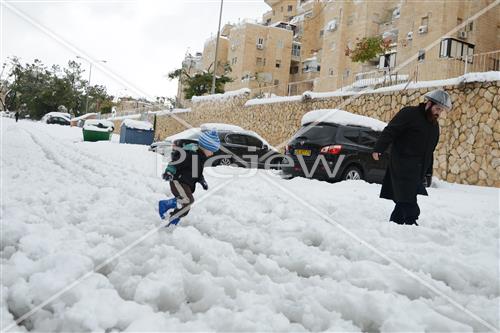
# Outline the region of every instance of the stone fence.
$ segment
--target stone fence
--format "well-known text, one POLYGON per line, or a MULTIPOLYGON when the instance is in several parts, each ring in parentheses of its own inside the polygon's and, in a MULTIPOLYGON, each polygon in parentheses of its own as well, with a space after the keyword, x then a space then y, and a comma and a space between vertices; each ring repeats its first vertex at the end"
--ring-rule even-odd
MULTIPOLYGON (((185 122, 195 127, 205 123, 225 123, 238 125, 246 129, 255 131, 275 146, 279 146, 282 150, 287 141, 299 128, 301 119, 306 112, 317 109, 339 108, 350 112, 375 118, 387 122, 404 106, 417 104, 423 100, 423 95, 433 88, 414 89, 367 93, 356 96, 335 96, 317 93, 310 98, 305 98, 300 96, 278 99, 280 102, 257 103, 253 100, 247 104, 248 94, 233 96, 218 99, 214 98, 200 99, 192 103, 190 112, 178 113, 156 117, 156 127, 155 138, 161 139, 186 129, 185 122)), ((499 147, 500 137, 500 123, 498 119, 500 104, 500 81, 489 81, 485 82, 471 82, 442 87, 452 96, 454 110, 440 119, 441 133, 440 140, 434 156, 434 175, 441 179, 451 182, 500 187, 500 151, 499 147)))

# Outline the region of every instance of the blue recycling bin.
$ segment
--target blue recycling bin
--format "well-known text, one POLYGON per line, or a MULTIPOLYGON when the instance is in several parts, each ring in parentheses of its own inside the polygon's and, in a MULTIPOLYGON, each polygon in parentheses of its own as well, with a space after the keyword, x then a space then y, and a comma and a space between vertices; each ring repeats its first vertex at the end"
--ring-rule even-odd
POLYGON ((151 124, 147 122, 133 121, 126 120, 122 124, 120 128, 120 143, 150 145, 154 142, 154 130, 151 124))

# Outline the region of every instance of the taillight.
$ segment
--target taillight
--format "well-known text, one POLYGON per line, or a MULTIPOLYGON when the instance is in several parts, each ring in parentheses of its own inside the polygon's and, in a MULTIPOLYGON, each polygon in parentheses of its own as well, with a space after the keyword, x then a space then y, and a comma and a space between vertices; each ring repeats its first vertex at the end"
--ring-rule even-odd
POLYGON ((320 152, 323 154, 327 154, 336 155, 340 153, 342 148, 342 146, 340 145, 332 145, 323 147, 322 148, 320 152))

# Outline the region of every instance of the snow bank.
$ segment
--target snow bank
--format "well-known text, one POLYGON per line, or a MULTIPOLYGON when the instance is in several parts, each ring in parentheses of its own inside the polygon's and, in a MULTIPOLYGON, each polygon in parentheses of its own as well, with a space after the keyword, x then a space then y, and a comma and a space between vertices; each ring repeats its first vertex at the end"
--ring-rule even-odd
POLYGON ((153 111, 148 113, 153 114, 154 114, 158 116, 162 116, 166 115, 182 113, 191 112, 191 109, 189 108, 182 108, 184 109, 177 108, 173 108, 175 109, 171 109, 159 111, 153 111))
POLYGON ((424 81, 416 82, 412 82, 408 84, 402 84, 379 88, 374 90, 370 91, 375 93, 380 92, 385 92, 403 90, 406 86, 406 89, 414 89, 434 87, 452 86, 471 82, 481 82, 496 81, 500 81, 500 71, 492 71, 488 72, 469 73, 464 75, 456 78, 441 80, 424 81))
POLYGON ((146 146, 116 144, 111 142, 82 143, 80 129, 4 119, 0 124, 5 144, 1 162, 5 195, 2 204, 1 260, 2 268, 0 308, 3 331, 26 331, 24 326, 15 327, 14 321, 114 255, 119 254, 114 260, 36 312, 24 323, 33 332, 101 331, 266 332, 468 332, 496 331, 455 305, 460 305, 493 325, 498 323, 500 293, 498 286, 499 189, 441 183, 429 190, 430 197, 418 197, 422 213, 418 227, 393 225, 387 221, 394 203, 379 198, 380 185, 351 181, 334 184, 298 178, 287 181, 270 172, 258 170, 238 176, 244 169, 228 167, 208 168, 204 174, 210 187, 208 192, 197 190, 191 211, 178 227, 151 232, 160 225, 156 202, 172 195, 160 175, 163 168, 155 168, 159 155, 148 152, 146 146), (421 281, 441 292, 431 291, 421 281), (380 252, 371 250, 361 240, 380 252), (393 261, 383 259, 381 252, 393 261))
POLYGON ((139 119, 141 118, 141 114, 134 114, 132 115, 121 116, 115 117, 111 117, 106 120, 116 120, 133 119, 139 119))
MULTIPOLYGON (((322 99, 326 98, 350 96, 361 94, 368 94, 395 91, 406 89, 406 90, 424 88, 449 86, 458 85, 463 83, 474 82, 500 81, 500 71, 492 71, 488 72, 469 73, 459 77, 443 80, 424 81, 399 84, 375 89, 369 88, 356 91, 351 90, 354 88, 360 88, 369 84, 374 84, 374 79, 365 79, 357 81, 351 86, 344 87, 335 91, 327 92, 317 92, 305 91, 302 95, 274 97, 270 98, 253 99, 246 101, 245 106, 257 105, 274 103, 293 102, 310 99, 322 99)), ((408 76, 402 75, 398 75, 398 80, 406 80, 408 76)), ((383 81, 382 77, 378 83, 383 81)))
POLYGON ((247 96, 251 93, 250 89, 246 88, 243 88, 238 90, 226 92, 222 94, 218 94, 203 96, 193 96, 192 98, 192 102, 195 103, 213 101, 221 101, 230 98, 242 96, 247 96))
POLYGON ((314 122, 322 122, 338 124, 342 125, 346 125, 361 126, 370 128, 376 131, 382 131, 387 125, 387 123, 381 121, 373 118, 355 114, 345 111, 337 109, 321 109, 317 110, 311 111, 302 116, 301 125, 305 125, 314 122))
POLYGON ((245 104, 245 106, 259 105, 264 104, 276 103, 291 102, 295 102, 300 101, 302 100, 302 96, 298 95, 296 96, 275 96, 267 98, 254 99, 248 100, 245 104))
POLYGON ((153 130, 153 126, 150 122, 144 121, 139 121, 130 119, 126 119, 122 121, 122 126, 126 126, 128 128, 144 130, 153 130))

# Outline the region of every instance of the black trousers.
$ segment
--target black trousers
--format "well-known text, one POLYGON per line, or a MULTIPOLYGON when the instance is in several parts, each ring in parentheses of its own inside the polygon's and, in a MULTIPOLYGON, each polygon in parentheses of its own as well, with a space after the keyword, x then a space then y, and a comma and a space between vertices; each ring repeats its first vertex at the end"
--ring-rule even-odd
POLYGON ((417 203, 399 202, 395 202, 395 207, 390 217, 390 221, 400 224, 413 225, 418 225, 416 221, 420 215, 420 211, 419 207, 417 203))

